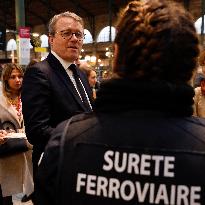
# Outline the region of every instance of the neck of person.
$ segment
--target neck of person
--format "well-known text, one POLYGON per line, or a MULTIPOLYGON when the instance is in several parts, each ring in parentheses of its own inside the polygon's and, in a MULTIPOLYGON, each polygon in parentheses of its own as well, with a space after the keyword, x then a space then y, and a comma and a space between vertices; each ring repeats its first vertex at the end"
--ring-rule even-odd
POLYGON ((19 91, 11 91, 10 96, 11 99, 17 99, 15 98, 19 97, 20 93, 19 91))
POLYGON ((61 58, 59 55, 52 50, 51 51, 51 52, 59 61, 65 69, 69 67, 70 65, 75 63, 76 62, 71 62, 61 58))

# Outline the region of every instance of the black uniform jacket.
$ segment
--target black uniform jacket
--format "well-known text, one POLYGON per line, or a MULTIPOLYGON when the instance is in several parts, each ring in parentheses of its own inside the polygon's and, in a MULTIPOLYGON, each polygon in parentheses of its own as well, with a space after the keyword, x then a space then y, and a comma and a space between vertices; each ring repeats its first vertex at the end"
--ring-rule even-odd
POLYGON ((59 125, 56 129, 46 148, 45 154, 39 168, 37 192, 38 205, 81 205, 96 204, 101 205, 172 204, 205 204, 205 120, 190 116, 192 104, 193 90, 189 85, 173 85, 164 83, 139 83, 120 80, 112 80, 102 85, 96 103, 96 114, 91 116, 82 115, 74 116, 71 122, 67 120, 59 125))

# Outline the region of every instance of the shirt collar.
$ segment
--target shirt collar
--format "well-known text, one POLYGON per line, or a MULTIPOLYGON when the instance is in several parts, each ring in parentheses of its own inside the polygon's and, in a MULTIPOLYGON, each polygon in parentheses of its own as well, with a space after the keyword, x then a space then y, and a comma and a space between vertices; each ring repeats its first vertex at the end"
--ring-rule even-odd
POLYGON ((51 49, 51 53, 57 58, 64 68, 65 70, 73 63, 71 62, 66 61, 60 57, 58 56, 60 55, 58 55, 53 51, 51 49))

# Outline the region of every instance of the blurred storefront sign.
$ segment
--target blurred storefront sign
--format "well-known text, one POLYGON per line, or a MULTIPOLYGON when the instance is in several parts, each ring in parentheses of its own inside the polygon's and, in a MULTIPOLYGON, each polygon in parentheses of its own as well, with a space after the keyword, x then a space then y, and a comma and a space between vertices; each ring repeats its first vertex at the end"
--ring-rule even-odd
POLYGON ((30 28, 28 27, 20 27, 19 30, 19 64, 22 65, 28 65, 30 61, 30 28))

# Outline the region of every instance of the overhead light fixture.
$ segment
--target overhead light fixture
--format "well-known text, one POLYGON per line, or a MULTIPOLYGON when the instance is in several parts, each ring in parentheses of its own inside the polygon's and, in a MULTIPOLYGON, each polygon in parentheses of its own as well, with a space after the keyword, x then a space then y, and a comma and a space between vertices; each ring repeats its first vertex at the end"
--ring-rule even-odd
POLYGON ((32 36, 37 37, 39 37, 39 33, 33 33, 32 36))

